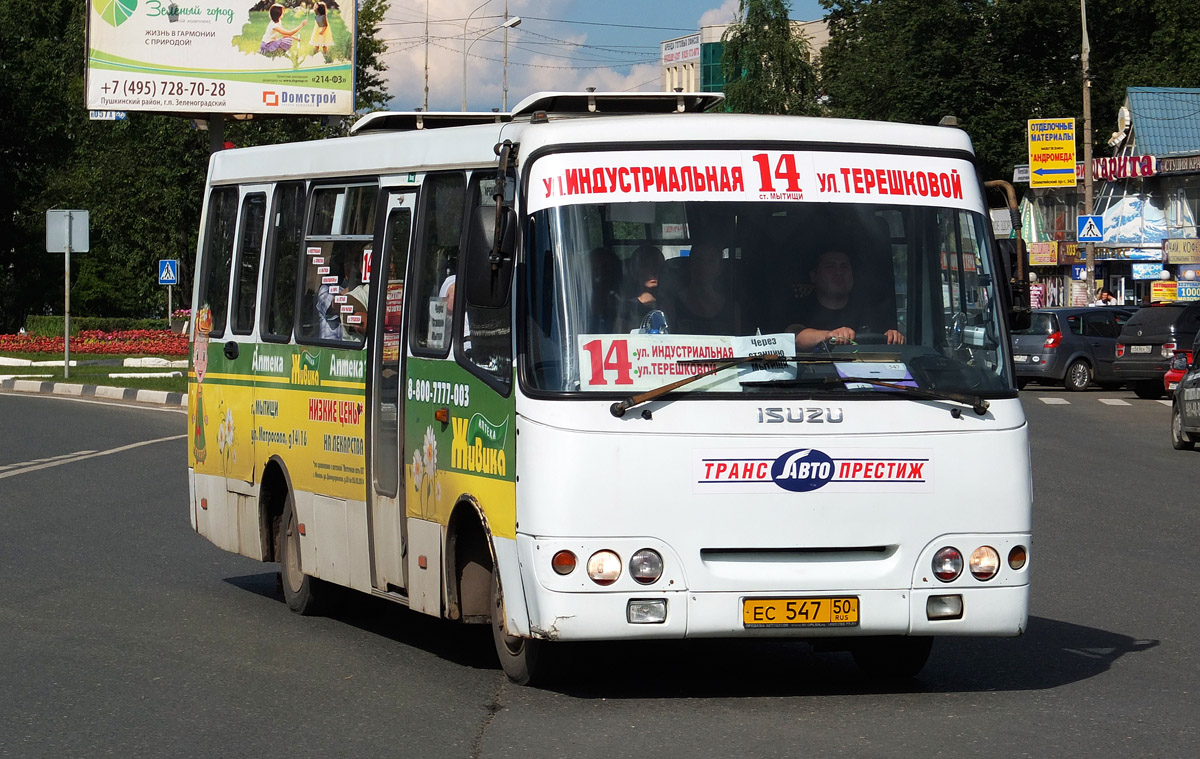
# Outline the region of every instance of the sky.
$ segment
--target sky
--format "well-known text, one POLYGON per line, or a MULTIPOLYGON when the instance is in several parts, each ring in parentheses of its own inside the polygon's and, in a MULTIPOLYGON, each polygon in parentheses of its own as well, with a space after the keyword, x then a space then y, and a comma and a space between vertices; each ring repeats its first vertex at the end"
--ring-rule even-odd
MULTIPOLYGON (((384 74, 393 111, 425 107, 426 60, 428 56, 428 111, 461 111, 465 95, 467 110, 484 111, 502 107, 505 51, 503 24, 506 5, 509 16, 521 16, 521 24, 508 30, 507 103, 509 109, 534 92, 557 90, 581 90, 590 86, 602 91, 643 91, 660 89, 659 42, 697 31, 703 25, 730 23, 736 15, 739 0, 608 0, 604 2, 573 0, 392 0, 379 34, 390 48, 384 59, 389 68, 384 74), (464 28, 467 51, 464 95, 464 28), (428 11, 428 45, 425 38, 428 11)), ((818 0, 792 0, 790 16, 793 20, 812 20, 824 16, 818 0)))

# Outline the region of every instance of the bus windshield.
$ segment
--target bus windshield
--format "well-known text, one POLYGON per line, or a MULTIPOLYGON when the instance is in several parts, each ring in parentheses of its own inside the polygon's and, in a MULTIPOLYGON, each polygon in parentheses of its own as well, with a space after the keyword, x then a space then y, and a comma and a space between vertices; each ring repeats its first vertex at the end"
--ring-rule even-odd
POLYGON ((535 209, 525 268, 524 377, 531 389, 554 393, 644 391, 717 367, 719 360, 777 352, 788 358, 772 364, 750 363, 718 371, 686 386, 691 393, 809 394, 898 393, 896 388, 844 380, 860 377, 935 391, 982 394, 1011 392, 1006 341, 984 216, 969 209, 915 204, 681 200, 662 202, 583 203, 535 209))

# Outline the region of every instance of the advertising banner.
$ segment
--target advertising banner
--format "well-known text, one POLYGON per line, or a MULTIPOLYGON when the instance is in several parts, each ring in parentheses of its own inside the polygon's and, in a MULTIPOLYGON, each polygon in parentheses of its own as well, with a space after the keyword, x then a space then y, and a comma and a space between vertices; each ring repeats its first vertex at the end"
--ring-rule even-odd
POLYGON ((1200 264, 1200 239, 1194 238, 1173 238, 1163 240, 1163 248, 1165 256, 1165 260, 1173 264, 1200 264))
POLYGON ((189 114, 234 113, 351 115, 354 111, 355 3, 335 0, 286 0, 282 3, 217 0, 195 0, 181 4, 162 0, 89 0, 88 19, 87 108, 94 110, 150 111, 189 114))
POLYGON ((1057 186, 1074 187, 1076 182, 1075 121, 1072 117, 1061 119, 1032 119, 1028 121, 1028 151, 1030 167, 1030 187, 1053 187, 1057 186))

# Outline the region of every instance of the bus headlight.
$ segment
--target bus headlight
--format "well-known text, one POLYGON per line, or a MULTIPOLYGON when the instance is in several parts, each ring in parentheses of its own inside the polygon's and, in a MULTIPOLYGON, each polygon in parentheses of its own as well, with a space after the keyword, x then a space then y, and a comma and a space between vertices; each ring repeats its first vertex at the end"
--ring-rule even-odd
POLYGON ((663 561, 661 555, 651 549, 641 549, 634 553, 630 560, 629 565, 631 576, 638 582, 642 584, 650 584, 656 582, 661 576, 663 572, 663 561))
POLYGON ((615 552, 608 550, 603 550, 595 553, 588 559, 587 568, 588 575, 596 584, 604 586, 610 585, 618 579, 621 573, 621 560, 615 552))
POLYGON ((988 545, 974 549, 970 557, 969 564, 971 574, 977 579, 983 581, 989 580, 997 574, 1000 564, 1000 558, 997 551, 988 545))
POLYGON ((937 579, 944 582, 950 582, 958 578, 963 568, 963 556, 955 547, 944 547, 936 552, 932 561, 932 570, 937 579))

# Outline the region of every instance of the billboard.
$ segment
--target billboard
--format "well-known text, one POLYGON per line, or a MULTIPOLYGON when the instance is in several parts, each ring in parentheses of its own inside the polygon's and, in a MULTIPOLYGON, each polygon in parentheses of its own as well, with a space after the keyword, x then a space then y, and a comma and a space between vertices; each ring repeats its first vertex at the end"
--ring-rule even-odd
POLYGON ((145 111, 190 114, 236 113, 349 115, 354 113, 355 3, 351 0, 286 0, 282 3, 220 0, 193 0, 183 5, 170 0, 88 0, 88 28, 87 109, 109 111, 145 111))
POLYGON ((699 33, 689 35, 660 43, 661 57, 662 66, 666 66, 695 61, 699 61, 701 50, 701 37, 699 33))
POLYGON ((1073 118, 1060 119, 1032 119, 1028 121, 1028 149, 1030 168, 1030 188, 1062 186, 1071 187, 1076 186, 1075 126, 1073 118))

